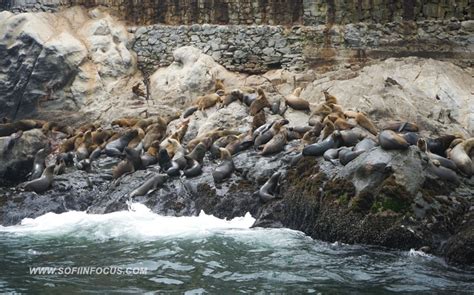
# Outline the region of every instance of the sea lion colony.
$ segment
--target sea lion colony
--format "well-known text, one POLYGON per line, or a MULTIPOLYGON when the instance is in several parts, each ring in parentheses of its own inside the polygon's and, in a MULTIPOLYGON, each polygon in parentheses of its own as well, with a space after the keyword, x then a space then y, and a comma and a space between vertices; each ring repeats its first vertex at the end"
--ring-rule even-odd
MULTIPOLYGON (((91 170, 91 163, 99 157, 117 157, 122 160, 112 169, 112 178, 117 179, 128 173, 154 166, 160 170, 140 187, 131 189, 130 196, 143 195, 165 183, 169 177, 196 177, 202 173, 203 160, 206 155, 218 164, 212 173, 215 184, 223 182, 236 171, 232 156, 244 150, 252 148, 262 157, 282 152, 289 141, 300 140, 301 152, 295 157, 321 157, 335 165, 345 165, 367 151, 379 145, 385 150, 404 150, 416 145, 428 163, 429 171, 442 180, 458 182, 458 174, 469 177, 473 175, 474 138, 465 139, 459 136, 447 135, 436 138, 421 138, 417 125, 411 122, 391 121, 377 127, 365 113, 343 109, 336 97, 324 91, 324 102, 310 109, 310 104, 300 96, 302 89, 298 88, 285 98, 286 108, 290 107, 298 111, 311 112, 307 126, 286 127, 290 122, 284 118, 267 123, 265 114, 270 113, 283 115, 279 102, 271 104, 262 88, 243 88, 226 91, 222 80, 216 80, 215 92, 198 97, 194 105, 184 112, 181 118, 177 116, 166 118, 121 118, 113 121, 109 128, 96 123, 87 124, 75 129, 55 123, 36 120, 22 120, 11 123, 6 118, 0 126, 0 136, 21 137, 21 132, 35 128, 41 128, 45 134, 60 133, 63 140, 37 152, 29 182, 23 183, 21 187, 41 194, 50 187, 55 174, 60 174, 68 167, 73 167, 87 172, 91 170), (215 106, 224 107, 234 102, 246 105, 253 120, 248 133, 242 134, 236 131, 219 128, 197 136, 188 142, 182 142, 194 112, 215 106), (45 160, 47 155, 54 155, 55 163, 47 167, 45 160), (181 120, 179 125, 172 133, 169 124, 172 120, 181 120)), ((277 190, 278 183, 283 176, 281 172, 276 172, 258 192, 262 201, 269 201, 277 190)))

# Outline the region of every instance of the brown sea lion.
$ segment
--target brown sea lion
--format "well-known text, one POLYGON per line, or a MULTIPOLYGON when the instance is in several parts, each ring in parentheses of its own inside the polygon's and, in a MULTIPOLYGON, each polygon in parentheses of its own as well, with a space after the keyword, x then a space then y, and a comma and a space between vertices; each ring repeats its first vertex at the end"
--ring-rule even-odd
POLYGON ((358 125, 359 125, 367 130, 374 135, 376 135, 378 134, 378 130, 375 125, 364 113, 360 112, 358 112, 355 118, 358 125))
POLYGON ((180 124, 177 129, 170 137, 175 139, 179 142, 181 143, 188 129, 190 120, 188 119, 184 119, 180 124))
POLYGON ((324 127, 322 131, 322 139, 325 139, 330 135, 336 130, 335 126, 333 122, 329 120, 326 120, 324 124, 324 127))
POLYGON ((391 130, 382 130, 384 131, 380 132, 378 137, 379 143, 382 148, 386 150, 401 149, 407 149, 410 145, 403 137, 391 130))
POLYGON ((111 130, 104 130, 104 129, 100 127, 93 131, 92 134, 92 143, 97 146, 101 146, 105 144, 109 138, 113 135, 113 131, 111 130))
POLYGON ((116 179, 123 175, 127 173, 131 173, 135 171, 133 163, 127 158, 126 159, 119 162, 117 166, 116 166, 112 169, 112 173, 113 179, 116 179))
POLYGON ((213 94, 208 94, 203 96, 199 96, 196 100, 196 104, 198 108, 198 110, 202 111, 206 109, 214 106, 218 103, 222 102, 222 99, 220 95, 216 93, 211 93, 213 94))
POLYGON ((223 82, 225 81, 222 79, 215 79, 215 92, 219 92, 217 91, 222 90, 225 92, 225 86, 223 82))
POLYGON ((309 102, 301 98, 300 97, 300 93, 301 95, 302 88, 299 87, 294 90, 292 94, 286 96, 285 99, 286 104, 292 108, 296 110, 306 111, 310 110, 310 107, 309 102))
POLYGON ((211 142, 211 143, 215 141, 219 138, 229 135, 239 135, 240 133, 241 132, 231 130, 227 130, 222 128, 216 128, 214 129, 199 136, 198 136, 187 143, 187 148, 189 151, 195 148, 195 146, 201 142, 207 141, 211 142))
POLYGON ((133 128, 137 130, 137 135, 129 142, 127 146, 131 148, 135 148, 136 147, 141 143, 145 136, 145 132, 140 128, 133 128))
POLYGON ((331 104, 338 104, 337 98, 334 96, 328 93, 330 92, 327 91, 323 91, 323 95, 324 93, 326 103, 331 104))
POLYGON ((253 116, 252 126, 252 130, 254 130, 263 125, 266 123, 266 116, 264 111, 262 110, 253 116))
POLYGON ((250 115, 254 116, 255 115, 266 107, 271 108, 271 106, 263 90, 264 89, 258 88, 257 92, 258 96, 250 105, 249 110, 250 115))
POLYGON ((144 149, 147 150, 151 145, 154 141, 160 141, 165 137, 167 129, 167 125, 162 122, 160 123, 155 123, 147 127, 146 133, 143 139, 144 149))
POLYGON ((93 149, 92 146, 93 145, 92 140, 92 133, 89 129, 84 135, 81 143, 76 150, 76 155, 80 161, 81 160, 88 158, 93 149))
POLYGON ((111 123, 112 126, 116 125, 122 127, 131 127, 138 123, 138 121, 141 119, 137 118, 121 118, 119 119, 113 120, 111 123))
POLYGON ((334 125, 337 130, 348 130, 354 128, 355 126, 346 121, 346 120, 342 118, 338 118, 334 121, 334 125))
POLYGON ((281 119, 283 120, 278 120, 274 122, 270 129, 269 129, 256 137, 254 143, 254 147, 258 149, 261 145, 263 145, 267 143, 277 134, 278 134, 283 126, 289 124, 289 121, 285 119, 281 119))
POLYGON ((262 150, 259 154, 263 156, 267 155, 281 152, 284 148, 287 143, 287 132, 286 128, 281 128, 279 132, 273 136, 273 138, 268 142, 264 145, 262 150))
POLYGON ((31 120, 27 119, 29 120, 21 120, 11 123, 0 124, 0 137, 8 136, 19 131, 25 131, 37 128, 42 128, 45 122, 44 121, 36 120, 31 120))

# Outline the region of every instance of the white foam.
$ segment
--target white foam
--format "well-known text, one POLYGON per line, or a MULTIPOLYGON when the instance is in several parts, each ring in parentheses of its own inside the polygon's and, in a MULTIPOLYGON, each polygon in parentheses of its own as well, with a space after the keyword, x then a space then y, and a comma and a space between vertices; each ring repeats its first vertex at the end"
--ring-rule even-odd
POLYGON ((24 219, 19 225, 4 227, 0 226, 0 232, 6 232, 20 235, 49 236, 70 236, 85 237, 95 239, 122 238, 134 238, 143 239, 156 237, 202 235, 211 234, 215 231, 247 229, 253 225, 255 219, 248 213, 243 217, 238 217, 231 220, 224 220, 201 212, 199 216, 183 217, 162 216, 154 213, 143 204, 133 203, 129 205, 129 210, 105 214, 89 214, 85 212, 73 211, 59 214, 49 213, 33 219, 29 218, 24 219))

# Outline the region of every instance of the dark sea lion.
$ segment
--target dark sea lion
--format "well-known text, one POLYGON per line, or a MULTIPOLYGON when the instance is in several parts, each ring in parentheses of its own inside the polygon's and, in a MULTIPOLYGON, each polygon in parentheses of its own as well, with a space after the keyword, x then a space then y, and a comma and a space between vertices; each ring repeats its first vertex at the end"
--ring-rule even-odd
POLYGON ((342 149, 349 149, 346 147, 342 147, 338 148, 331 148, 325 151, 323 155, 323 158, 327 161, 333 162, 334 164, 333 160, 337 159, 339 157, 339 153, 341 150, 342 149))
POLYGON ((25 190, 32 191, 33 191, 40 194, 48 190, 52 183, 54 179, 54 170, 55 166, 51 165, 46 168, 43 172, 40 178, 35 179, 25 183, 24 186, 25 190))
POLYGON ((147 167, 155 164, 159 162, 158 161, 157 157, 152 155, 147 152, 146 152, 140 156, 140 157, 143 167, 147 167))
POLYGON ((234 163, 231 155, 229 151, 224 148, 220 148, 221 154, 221 158, 222 162, 218 165, 212 173, 213 179, 216 184, 220 183, 231 176, 235 169, 234 163))
POLYGON ((371 149, 377 145, 377 144, 373 139, 369 138, 365 138, 362 140, 354 146, 353 151, 357 152, 358 151, 367 151, 371 149))
POLYGON ((474 148, 474 138, 470 138, 465 140, 459 144, 454 147, 449 153, 449 158, 456 164, 457 168, 469 177, 473 175, 474 171, 473 170, 473 163, 470 157, 471 150, 474 148))
POLYGON ((271 154, 278 153, 284 150, 284 148, 287 142, 287 132, 285 129, 281 129, 276 135, 274 135, 272 139, 264 145, 262 150, 259 154, 263 156, 271 154))
POLYGON ((139 170, 144 168, 141 161, 140 152, 132 148, 126 147, 125 146, 124 151, 125 155, 128 160, 133 164, 134 170, 135 171, 139 170))
POLYGON ((168 175, 164 174, 158 174, 153 176, 146 181, 140 186, 136 189, 134 190, 130 193, 130 197, 132 198, 136 196, 144 196, 148 194, 149 192, 154 190, 159 186, 163 185, 167 180, 168 179, 168 175))
POLYGON ((293 93, 285 97, 285 101, 287 105, 296 110, 306 111, 310 111, 310 107, 309 102, 301 98, 300 97, 300 96, 302 89, 299 87, 293 91, 293 93))
POLYGON ((379 143, 382 148, 386 150, 391 150, 398 149, 400 150, 407 149, 410 145, 403 137, 391 130, 384 130, 380 132, 378 137, 379 143))
POLYGON ((259 190, 258 194, 262 202, 268 202, 274 199, 275 199, 275 193, 277 192, 280 179, 281 175, 281 172, 275 172, 270 178, 259 190))
POLYGON ((66 164, 64 159, 60 159, 56 161, 54 171, 54 175, 60 175, 64 173, 66 168, 66 164))
POLYGON ((430 152, 428 148, 427 142, 424 138, 419 138, 417 142, 417 147, 428 156, 429 160, 433 162, 433 161, 437 161, 438 165, 436 166, 442 166, 451 170, 456 171, 458 170, 456 164, 452 161, 451 160, 446 158, 430 152))
POLYGON ((342 144, 345 146, 356 146, 360 139, 360 134, 356 132, 349 130, 342 130, 340 131, 335 131, 340 137, 342 140, 342 144))
POLYGON ((434 175, 440 179, 458 184, 459 183, 459 179, 456 173, 452 170, 442 166, 440 164, 437 160, 432 160, 428 165, 428 172, 434 175))
POLYGON ((183 114, 183 118, 187 118, 193 114, 198 110, 198 107, 196 106, 192 106, 187 109, 186 110, 183 114))
POLYGON ((258 94, 256 93, 249 93, 251 94, 244 93, 242 98, 242 102, 249 107, 250 107, 253 102, 258 98, 258 94))
POLYGON ((88 173, 92 172, 91 171, 91 160, 89 159, 84 159, 75 163, 75 167, 79 170, 86 171, 88 173))
POLYGON ((127 130, 124 134, 117 139, 110 142, 105 146, 105 154, 111 157, 117 156, 121 155, 124 149, 132 139, 136 137, 138 135, 138 131, 135 129, 130 129, 132 130, 127 130))
POLYGON ((416 145, 419 138, 420 138, 418 134, 413 132, 406 132, 408 133, 403 133, 401 136, 411 145, 416 145))
POLYGON ((258 95, 258 96, 251 104, 249 108, 249 111, 250 115, 254 116, 255 115, 266 107, 271 108, 271 106, 264 92, 260 87, 257 91, 258 95))
POLYGON ((293 130, 288 130, 286 131, 287 135, 286 138, 288 143, 289 142, 295 140, 301 139, 303 136, 302 134, 297 132, 293 130))
POLYGON ((140 128, 135 128, 135 131, 136 129, 138 133, 137 134, 128 144, 127 146, 131 148, 136 148, 143 140, 145 136, 145 132, 140 128))
POLYGON ((186 156, 187 163, 186 167, 183 171, 183 174, 187 177, 189 178, 199 176, 201 173, 202 175, 202 168, 200 163, 196 160, 192 158, 186 156))
POLYGON ((456 139, 456 135, 445 135, 438 137, 439 138, 431 139, 431 138, 427 140, 427 145, 430 152, 438 155, 444 157, 446 157, 446 151, 450 146, 452 142, 456 139))
POLYGON ((341 164, 345 166, 346 165, 351 161, 353 160, 363 153, 365 152, 362 150, 354 151, 350 149, 346 149, 348 150, 341 150, 338 156, 341 164))
POLYGON ((308 145, 304 147, 302 152, 303 156, 321 156, 329 149, 334 148, 338 148, 341 143, 341 139, 336 134, 332 134, 331 136, 320 142, 314 144, 308 145))
POLYGON ((50 152, 50 148, 48 146, 47 148, 43 148, 38 151, 35 156, 33 164, 33 171, 32 169, 30 180, 32 180, 37 179, 41 177, 44 171, 45 167, 45 160, 47 156, 48 156, 50 152))
POLYGON ((278 99, 272 103, 271 106, 271 110, 272 114, 276 115, 281 113, 280 112, 281 101, 282 100, 278 99))
POLYGON ((324 126, 321 122, 317 122, 316 124, 312 126, 312 129, 305 133, 302 138, 302 142, 306 145, 310 144, 315 143, 320 135, 322 130, 323 130, 324 126))
POLYGON ((165 148, 163 148, 159 150, 158 159, 158 163, 160 167, 163 172, 167 171, 172 165, 171 160, 167 151, 165 148))
POLYGON ((89 158, 90 160, 94 160, 98 159, 101 156, 102 152, 102 148, 99 146, 98 146, 90 153, 89 158))

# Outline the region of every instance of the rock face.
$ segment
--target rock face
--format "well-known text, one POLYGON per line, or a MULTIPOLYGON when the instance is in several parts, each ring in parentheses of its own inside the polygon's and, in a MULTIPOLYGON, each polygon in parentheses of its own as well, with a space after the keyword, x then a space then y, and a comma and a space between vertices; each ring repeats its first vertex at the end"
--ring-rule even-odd
POLYGON ((193 47, 189 47, 185 46, 173 51, 174 61, 169 67, 158 69, 150 78, 151 98, 157 103, 164 106, 182 109, 192 104, 198 96, 213 92, 214 88, 215 79, 223 79, 225 83, 232 85, 238 85, 238 75, 229 73, 225 68, 218 64, 209 56, 204 54, 199 50, 193 47))
MULTIPOLYGON (((101 107, 101 102, 114 95, 114 90, 119 85, 125 87, 130 77, 136 73, 136 57, 129 49, 129 36, 125 28, 110 17, 98 9, 87 12, 79 7, 57 14, 40 13, 36 14, 31 13, 15 15, 5 11, 0 14, 0 55, 2 72, 0 90, 0 116, 17 119, 41 113, 43 109, 47 109, 47 116, 57 119, 58 113, 51 115, 56 109, 62 113, 71 112, 78 118, 78 111, 89 112, 87 106, 94 102, 90 109, 101 107)), ((67 114, 70 120, 71 114, 67 114)))

